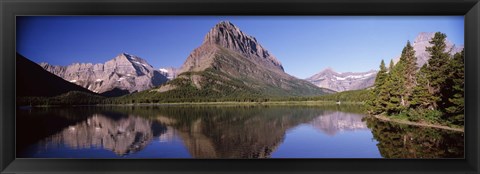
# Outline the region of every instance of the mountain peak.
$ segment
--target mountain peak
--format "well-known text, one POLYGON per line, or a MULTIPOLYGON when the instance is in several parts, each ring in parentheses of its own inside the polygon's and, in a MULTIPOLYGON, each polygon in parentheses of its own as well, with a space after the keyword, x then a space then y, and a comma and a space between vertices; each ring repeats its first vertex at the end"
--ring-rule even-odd
POLYGON ((124 63, 124 64, 128 62, 134 66, 141 66, 153 68, 152 66, 147 63, 147 61, 137 56, 127 53, 123 52, 125 53, 121 53, 118 55, 113 59, 110 61, 115 61, 120 63, 124 63))
POLYGON ((338 72, 334 71, 331 67, 327 67, 327 68, 316 74, 306 79, 306 80, 319 87, 326 88, 339 92, 343 91, 363 89, 367 88, 373 85, 377 72, 378 71, 372 70, 364 72, 338 72))
POLYGON ((420 32, 417 36, 414 41, 414 43, 424 42, 427 41, 427 42, 431 40, 431 38, 433 38, 435 34, 435 32, 420 32))
POLYGON ((138 59, 138 57, 128 53, 124 52, 122 53, 121 53, 115 58, 124 58, 130 61, 133 60, 134 60, 138 59))
POLYGON ((207 34, 204 39, 203 45, 217 45, 224 48, 237 52, 248 58, 254 58, 252 57, 260 58, 260 61, 270 64, 276 67, 283 72, 283 68, 280 62, 271 54, 264 48, 260 44, 255 37, 248 35, 242 31, 239 28, 229 21, 221 21, 214 26, 207 34))
POLYGON ((239 28, 229 21, 222 21, 218 23, 207 33, 201 46, 195 49, 189 56, 180 69, 179 74, 188 71, 201 71, 211 66, 212 66, 213 58, 218 54, 223 54, 219 52, 229 51, 239 55, 244 58, 254 62, 260 65, 273 70, 284 72, 283 66, 281 64, 270 52, 260 45, 260 43, 252 36, 248 35, 240 30, 239 28))
MULTIPOLYGON (((191 92, 192 86, 199 91, 192 95, 207 97, 206 95, 214 94, 219 97, 248 96, 298 96, 319 95, 327 93, 332 93, 333 91, 317 87, 309 82, 298 79, 284 72, 283 68, 280 62, 271 54, 252 36, 248 35, 240 30, 237 26, 228 21, 221 21, 211 28, 206 35, 203 43, 191 52, 178 72, 177 78, 155 90, 162 93, 174 90, 179 91, 187 90, 191 92)), ((162 72, 169 73, 169 69, 163 68, 162 72)))
POLYGON ((120 61, 130 61, 130 56, 132 56, 126 53, 121 53, 119 54, 111 60, 120 61))
POLYGON ((165 82, 168 79, 158 71, 153 68, 147 61, 139 57, 126 53, 119 53, 114 58, 102 63, 95 64, 89 63, 74 63, 68 66, 52 66, 46 63, 40 63, 39 65, 48 71, 70 82, 83 87, 95 93, 102 93, 110 95, 120 95, 125 93, 129 93, 137 91, 142 91, 159 85, 165 82))
POLYGON ((321 72, 336 72, 332 67, 328 67, 326 68, 321 72))
POLYGON ((123 53, 119 54, 128 58, 132 57, 134 56, 128 53, 124 52, 123 53))
POLYGON ((228 47, 229 41, 234 41, 239 38, 253 39, 256 43, 256 39, 243 33, 239 28, 229 21, 221 21, 214 26, 205 37, 204 42, 205 43, 218 44, 222 46, 228 47))
POLYGON ((227 20, 223 20, 225 21, 221 21, 215 25, 217 26, 215 27, 222 27, 220 26, 227 27, 239 28, 234 25, 234 24, 227 20))

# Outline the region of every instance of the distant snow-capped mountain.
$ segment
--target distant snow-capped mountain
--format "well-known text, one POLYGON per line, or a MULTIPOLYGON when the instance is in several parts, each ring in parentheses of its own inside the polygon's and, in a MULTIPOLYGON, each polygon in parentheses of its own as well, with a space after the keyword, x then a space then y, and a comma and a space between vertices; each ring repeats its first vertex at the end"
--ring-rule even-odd
MULTIPOLYGON (((373 86, 376 77, 377 71, 373 70, 365 72, 353 72, 339 73, 330 68, 328 68, 306 79, 308 81, 318 86, 334 90, 339 92, 343 91, 363 89, 373 86)), ((435 33, 433 32, 422 32, 417 35, 412 45, 415 51, 415 55, 417 59, 417 66, 420 67, 427 63, 430 57, 429 53, 428 53, 425 48, 433 45, 428 42, 434 37, 435 33)), ((456 45, 447 39, 446 42, 446 51, 450 51, 452 55, 456 53, 461 52, 464 47, 463 45, 456 45)), ((396 63, 401 58, 398 56, 392 60, 396 63)), ((384 61, 388 64, 389 60, 384 61)))
POLYGON ((339 92, 343 91, 363 89, 373 86, 377 72, 376 70, 372 70, 365 72, 348 72, 340 73, 335 71, 331 68, 328 68, 306 79, 304 79, 314 84, 319 87, 326 88, 339 92))
POLYGON ((143 59, 139 57, 125 53, 122 53, 103 64, 81 63, 75 63, 68 66, 61 66, 51 65, 47 63, 39 63, 42 68, 72 83, 76 84, 96 93, 109 94, 107 95, 116 96, 141 91, 155 87, 162 84, 167 81, 166 77, 156 70, 143 59))

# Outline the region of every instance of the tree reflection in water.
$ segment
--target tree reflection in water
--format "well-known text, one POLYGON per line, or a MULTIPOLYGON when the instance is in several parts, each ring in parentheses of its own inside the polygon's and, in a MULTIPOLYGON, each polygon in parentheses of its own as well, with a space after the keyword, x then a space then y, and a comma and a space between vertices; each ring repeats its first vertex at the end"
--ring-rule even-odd
MULTIPOLYGON (((33 146, 43 149, 54 149, 60 146, 65 146, 71 149, 104 149, 115 153, 117 157, 139 153, 150 147, 155 153, 162 154, 166 151, 165 146, 151 145, 157 143, 170 143, 176 140, 181 142, 175 146, 182 146, 192 158, 268 158, 284 141, 287 131, 300 125, 310 125, 319 132, 308 136, 318 136, 319 133, 337 137, 339 132, 371 129, 375 139, 379 142, 377 146, 384 158, 427 158, 450 157, 463 157, 463 135, 431 129, 420 128, 397 125, 367 119, 368 127, 366 123, 362 121, 363 115, 358 107, 318 106, 148 106, 136 106, 134 107, 52 108, 48 109, 35 108, 29 111, 17 111, 17 144, 20 157, 29 157, 35 152, 27 151, 21 147, 33 146)), ((318 137, 302 137, 301 141, 308 144, 308 138, 320 138, 318 137)), ((358 140, 371 141, 371 134, 358 140)), ((76 153, 76 151, 62 152, 61 153, 76 153)))
POLYGON ((377 145, 382 156, 386 158, 464 158, 464 134, 459 132, 450 131, 424 127, 411 126, 388 122, 384 122, 373 118, 366 119, 368 127, 371 129, 374 137, 379 143, 377 145))

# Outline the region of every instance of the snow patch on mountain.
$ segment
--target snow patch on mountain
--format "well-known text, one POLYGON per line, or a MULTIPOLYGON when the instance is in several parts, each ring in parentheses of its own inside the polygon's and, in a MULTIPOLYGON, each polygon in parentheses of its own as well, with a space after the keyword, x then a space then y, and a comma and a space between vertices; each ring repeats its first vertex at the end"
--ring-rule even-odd
POLYGON ((367 88, 373 85, 377 72, 376 70, 372 70, 365 72, 349 72, 341 73, 337 72, 330 68, 328 68, 316 74, 311 77, 307 78, 306 80, 322 88, 326 88, 340 92, 342 91, 355 90, 367 88))
POLYGON ((165 76, 170 80, 171 80, 177 77, 179 69, 177 68, 170 67, 166 68, 161 68, 158 70, 161 74, 165 76))

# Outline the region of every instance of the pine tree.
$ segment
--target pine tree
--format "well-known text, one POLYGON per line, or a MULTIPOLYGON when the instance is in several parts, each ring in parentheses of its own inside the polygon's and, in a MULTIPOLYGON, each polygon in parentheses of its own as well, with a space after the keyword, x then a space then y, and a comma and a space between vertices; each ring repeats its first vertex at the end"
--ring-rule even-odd
POLYGON ((464 69, 464 50, 461 52, 454 55, 453 59, 451 59, 449 64, 450 72, 447 79, 446 85, 451 86, 450 91, 445 93, 448 100, 446 103, 446 109, 445 107, 446 115, 446 119, 455 124, 459 125, 463 125, 464 119, 464 76, 465 78, 464 69))
POLYGON ((417 59, 415 55, 415 52, 409 41, 408 41, 402 52, 401 59, 402 68, 400 73, 401 73, 404 83, 404 92, 402 96, 402 106, 409 107, 410 103, 409 101, 413 91, 413 89, 416 85, 416 81, 417 63, 416 64, 417 59))
POLYGON ((402 74, 401 74, 404 67, 402 61, 399 61, 395 66, 392 59, 389 68, 389 73, 386 80, 385 85, 386 90, 388 94, 388 99, 386 106, 387 115, 398 114, 406 107, 402 106, 402 96, 404 92, 404 81, 402 78, 402 74))
POLYGON ((374 88, 371 92, 370 101, 366 103, 369 105, 369 111, 373 114, 379 114, 385 111, 386 103, 388 99, 388 95, 386 92, 385 85, 385 81, 387 77, 387 69, 385 65, 384 60, 382 60, 380 64, 380 69, 378 73, 377 74, 374 84, 374 88))
POLYGON ((444 96, 446 88, 445 83, 448 73, 448 64, 450 55, 446 50, 446 42, 445 44, 446 35, 440 32, 436 32, 434 36, 429 43, 433 45, 425 50, 430 53, 430 58, 428 61, 427 72, 428 70, 428 77, 430 84, 433 89, 433 95, 441 97, 435 102, 434 108, 437 109, 437 108, 444 109, 445 103, 449 99, 444 96))
POLYGON ((410 102, 410 107, 412 108, 419 109, 430 109, 432 110, 434 105, 434 101, 438 101, 438 97, 432 95, 434 89, 430 87, 430 84, 427 77, 428 75, 427 64, 424 64, 416 75, 417 83, 417 85, 413 88, 412 95, 410 102))

